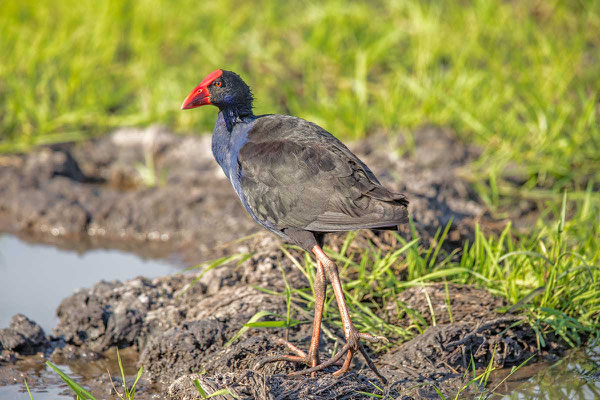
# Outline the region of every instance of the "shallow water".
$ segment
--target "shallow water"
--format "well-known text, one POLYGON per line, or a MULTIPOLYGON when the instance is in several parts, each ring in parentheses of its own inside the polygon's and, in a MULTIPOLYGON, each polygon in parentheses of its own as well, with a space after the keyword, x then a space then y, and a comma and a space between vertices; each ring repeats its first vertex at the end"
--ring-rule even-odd
MULTIPOLYGON (((71 395, 65 394, 65 388, 60 387, 60 385, 52 385, 52 386, 37 390, 30 388, 31 393, 34 400, 57 400, 68 399, 72 400, 75 396, 71 395)), ((0 386, 0 399, 5 400, 30 400, 30 396, 26 391, 25 387, 21 385, 11 385, 9 386, 0 386)), ((61 366, 64 372, 69 373, 69 370, 61 366)))
POLYGON ((51 333, 57 322, 56 310, 60 302, 79 288, 92 286, 100 280, 127 280, 141 275, 151 278, 172 273, 182 269, 170 262, 157 260, 144 260, 135 255, 115 250, 100 249, 82 253, 57 249, 52 246, 28 243, 9 235, 1 235, 0 243, 0 328, 7 327, 12 316, 17 313, 22 313, 42 326, 47 334, 51 333))
POLYGON ((537 370, 534 375, 521 382, 511 382, 508 394, 503 396, 501 400, 539 400, 543 399, 552 400, 587 400, 600 399, 600 345, 592 348, 573 351, 567 356, 552 365, 544 365, 540 364, 529 367, 537 370))
MULTIPOLYGON (((31 394, 34 400, 53 400, 74 399, 73 395, 68 394, 67 387, 56 380, 56 374, 48 367, 40 367, 41 369, 35 371, 36 376, 45 381, 50 381, 49 383, 40 388, 36 387, 30 387, 31 394)), ((26 386, 22 383, 12 385, 0 386, 0 399, 5 400, 30 400, 30 396, 26 391, 26 386)), ((77 380, 78 377, 68 366, 60 365, 61 370, 71 377, 77 380)), ((29 374, 33 373, 30 369, 29 374)))
MULTIPOLYGON (((26 377, 34 400, 53 400, 74 399, 72 392, 53 370, 46 365, 43 358, 35 356, 30 356, 18 362, 15 367, 22 375, 18 382, 12 385, 0 386, 0 400, 29 400, 30 398, 23 381, 26 377)), ((111 386, 108 376, 107 368, 109 370, 116 387, 121 388, 119 379, 120 373, 115 350, 111 349, 106 352, 101 360, 93 361, 78 361, 63 365, 57 365, 61 370, 95 395, 97 399, 118 397, 108 395, 108 390, 111 386), (85 384, 99 378, 103 378, 101 383, 95 385, 85 384)), ((131 348, 120 350, 123 368, 130 387, 137 371, 136 366, 139 355, 131 348)), ((151 386, 147 385, 140 396, 136 394, 136 398, 148 399, 154 397, 151 393, 159 391, 151 386)))
MULTIPOLYGON (((58 249, 52 246, 37 244, 31 244, 11 235, 0 235, 0 328, 7 327, 12 316, 17 313, 22 313, 42 326, 46 333, 50 334, 57 323, 56 310, 60 302, 79 288, 92 286, 100 280, 127 280, 140 275, 151 278, 169 274, 182 270, 175 262, 151 259, 145 260, 133 254, 115 250, 100 249, 81 253, 58 249)), ((22 377, 14 385, 0 386, 0 400, 9 399, 29 399, 22 379, 28 376, 34 400, 72 399, 68 389, 51 369, 44 364, 44 360, 40 357, 32 356, 17 364, 16 369, 22 372, 22 377)), ((106 353, 108 357, 99 361, 74 363, 58 366, 66 373, 77 380, 82 377, 88 380, 107 375, 106 368, 119 375, 113 350, 106 353)), ((137 354, 133 354, 126 358, 127 352, 123 356, 127 375, 134 375, 137 354)))

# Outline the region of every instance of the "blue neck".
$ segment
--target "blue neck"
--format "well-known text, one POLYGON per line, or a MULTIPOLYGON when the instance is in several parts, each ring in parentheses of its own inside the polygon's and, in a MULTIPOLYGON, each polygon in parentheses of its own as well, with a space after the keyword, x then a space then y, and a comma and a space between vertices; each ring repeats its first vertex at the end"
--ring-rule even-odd
POLYGON ((230 172, 230 166, 237 164, 237 154, 247 139, 247 133, 252 126, 255 119, 254 115, 241 118, 238 114, 236 118, 222 110, 218 115, 212 138, 212 151, 215 158, 223 170, 227 177, 231 179, 230 172))
POLYGON ((220 108, 220 115, 223 114, 224 122, 228 132, 232 132, 235 124, 239 122, 243 122, 249 118, 253 118, 254 117, 251 106, 249 107, 242 107, 234 105, 227 105, 220 108))

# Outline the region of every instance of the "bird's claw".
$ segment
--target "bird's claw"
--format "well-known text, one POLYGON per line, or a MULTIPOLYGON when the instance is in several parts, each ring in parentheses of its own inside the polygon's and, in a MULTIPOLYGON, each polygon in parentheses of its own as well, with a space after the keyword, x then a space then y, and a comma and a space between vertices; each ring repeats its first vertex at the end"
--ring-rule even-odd
POLYGON ((381 343, 388 344, 390 343, 388 339, 386 337, 382 336, 377 336, 366 333, 363 333, 359 332, 358 335, 361 339, 365 340, 371 343, 381 343))
POLYGON ((293 376, 310 374, 314 378, 317 371, 321 370, 334 365, 339 365, 341 360, 344 355, 348 354, 346 361, 339 370, 332 374, 337 377, 340 376, 348 370, 352 358, 355 353, 360 352, 363 356, 369 367, 379 378, 385 385, 388 381, 381 375, 360 342, 360 338, 372 343, 389 343, 388 339, 382 336, 377 336, 365 333, 358 332, 353 326, 346 343, 339 352, 335 354, 332 358, 322 363, 319 363, 318 354, 307 354, 289 342, 280 339, 279 342, 285 345, 298 355, 280 355, 266 358, 257 363, 254 369, 258 370, 268 363, 282 361, 301 363, 306 365, 310 368, 290 373, 293 376))
MULTIPOLYGON (((298 355, 279 355, 265 358, 257 363, 253 370, 261 369, 265 365, 269 363, 281 361, 285 361, 299 363, 304 364, 310 368, 313 368, 319 365, 319 360, 318 353, 306 353, 291 343, 287 341, 282 339, 278 339, 278 343, 284 345, 298 355)), ((312 377, 316 376, 313 372, 312 377)))

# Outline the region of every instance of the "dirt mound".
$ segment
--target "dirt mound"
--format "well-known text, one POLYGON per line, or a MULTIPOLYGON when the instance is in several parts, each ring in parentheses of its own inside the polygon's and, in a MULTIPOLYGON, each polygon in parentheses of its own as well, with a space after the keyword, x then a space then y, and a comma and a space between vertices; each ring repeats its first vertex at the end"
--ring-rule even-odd
POLYGON ((486 290, 478 289, 471 286, 463 286, 450 283, 446 285, 442 284, 430 284, 408 288, 397 296, 397 300, 403 303, 407 309, 399 311, 393 302, 388 305, 387 312, 388 319, 390 323, 406 327, 414 323, 418 324, 423 320, 413 317, 415 311, 428 325, 444 324, 456 321, 475 323, 492 320, 498 317, 497 309, 507 304, 504 300, 494 296, 486 290))
MULTIPOLYGON (((356 357, 354 370, 340 379, 333 379, 329 373, 319 373, 316 378, 286 376, 290 372, 300 370, 305 366, 282 362, 268 364, 260 370, 255 370, 256 364, 265 357, 287 352, 279 339, 284 336, 282 330, 251 329, 230 345, 225 345, 253 315, 262 310, 285 315, 284 298, 259 291, 242 282, 250 277, 256 278, 256 264, 261 257, 247 260, 239 269, 231 266, 210 271, 203 279, 225 283, 209 292, 207 284, 200 283, 183 293, 194 277, 185 275, 159 278, 152 281, 137 279, 123 283, 99 283, 95 287, 75 294, 61 305, 60 322, 55 334, 71 345, 83 350, 90 348, 100 351, 113 346, 137 346, 142 351, 139 364, 145 368, 146 377, 167 387, 172 399, 196 398, 198 394, 192 382, 202 373, 200 380, 205 390, 229 388, 232 394, 244 398, 366 398, 366 393, 377 393, 378 380, 360 358, 356 357), (73 332, 96 332, 85 336, 76 336, 73 332), (91 326, 82 325, 82 321, 88 321, 91 326), (235 285, 232 277, 240 279, 235 285)), ((503 316, 495 311, 503 302, 484 291, 467 286, 449 285, 436 284, 408 289, 398 297, 422 319, 431 321, 430 303, 436 317, 436 324, 406 343, 394 343, 388 352, 373 355, 374 361, 391 383, 386 389, 393 398, 435 398, 434 382, 447 394, 455 394, 465 383, 464 372, 470 368, 472 358, 476 368, 484 368, 493 360, 495 366, 507 367, 519 364, 534 354, 545 356, 561 353, 556 338, 549 338, 547 346, 538 353, 535 332, 517 316, 503 316), (448 303, 452 312, 453 322, 449 322, 448 303), (430 301, 424 300, 426 290, 430 301)), ((310 323, 290 329, 290 341, 305 349, 310 339, 310 323)), ((262 283, 270 282, 282 291, 283 287, 280 269, 263 268, 262 283)), ((331 356, 335 346, 335 342, 323 336, 319 345, 323 359, 331 356)), ((390 320, 396 319, 400 325, 407 324, 408 316, 384 310, 390 320)), ((284 269, 293 277, 293 266, 285 264, 284 269)), ((308 323, 312 316, 295 314, 295 318, 305 318, 308 323)), ((343 333, 329 326, 339 338, 343 333)), ((302 286, 301 278, 296 278, 296 284, 302 286)), ((333 372, 338 367, 331 367, 326 372, 333 372)))
POLYGON ((5 361, 13 361, 15 354, 27 355, 31 355, 44 350, 48 345, 48 340, 43 330, 38 324, 21 314, 17 314, 12 317, 8 328, 0 329, 0 362, 5 361))
MULTIPOLYGON (((353 370, 337 380, 330 374, 338 367, 332 367, 314 377, 292 377, 285 374, 305 368, 300 365, 282 362, 268 364, 260 370, 255 369, 257 363, 266 357, 287 352, 280 342, 284 330, 250 329, 230 345, 225 345, 254 314, 263 310, 282 315, 286 312, 285 298, 256 290, 253 285, 283 292, 282 268, 294 287, 307 287, 308 283, 277 247, 276 240, 265 237, 262 241, 264 251, 258 252, 239 266, 229 265, 208 271, 196 285, 190 286, 197 275, 182 274, 154 279, 137 278, 126 282, 100 282, 90 289, 83 289, 63 301, 58 310, 59 323, 50 340, 51 360, 91 360, 103 357, 102 352, 112 347, 137 347, 141 353, 139 365, 144 367, 144 378, 160 385, 170 399, 194 399, 199 397, 193 381, 197 378, 208 393, 223 389, 240 398, 366 399, 369 393, 381 394, 378 380, 360 357, 355 358, 353 370)), ((395 341, 387 352, 372 354, 375 363, 391 383, 383 389, 390 398, 438 398, 433 385, 439 387, 445 395, 453 395, 466 383, 464 373, 470 369, 472 359, 476 368, 483 368, 492 361, 495 366, 509 367, 521 363, 532 355, 548 356, 562 354, 556 338, 549 337, 545 346, 539 354, 534 331, 518 316, 498 314, 497 309, 505 303, 486 292, 469 286, 434 284, 406 289, 397 297, 411 313, 401 312, 391 308, 383 310, 381 316, 399 325, 409 326, 414 317, 433 325, 432 309, 436 324, 407 342, 395 341)), ((299 312, 292 316, 308 323, 289 329, 289 339, 301 348, 307 348, 311 332, 311 314, 299 312)), ((323 360, 332 356, 336 342, 322 335, 320 349, 323 360)), ((107 388, 109 382, 83 382, 93 388, 107 388)), ((338 339, 337 349, 341 342, 342 332, 326 324, 338 339)), ((150 390, 135 395, 141 399, 150 398, 150 390)), ((10 379, 11 367, 0 371, 10 379)), ((20 316, 19 321, 35 326, 20 316)))
MULTIPOLYGON (((350 372, 339 378, 328 375, 317 378, 290 378, 283 375, 271 375, 255 371, 248 370, 241 374, 230 373, 217 376, 210 376, 194 374, 186 375, 175 381, 168 389, 168 399, 187 400, 198 399, 198 394, 193 383, 196 378, 207 393, 211 393, 225 389, 230 391, 217 398, 230 400, 237 399, 312 399, 316 400, 323 399, 370 399, 369 393, 378 393, 375 382, 362 375, 350 372)), ((396 396, 400 395, 395 391, 389 394, 396 396)), ((409 397, 398 397, 404 399, 409 397)))

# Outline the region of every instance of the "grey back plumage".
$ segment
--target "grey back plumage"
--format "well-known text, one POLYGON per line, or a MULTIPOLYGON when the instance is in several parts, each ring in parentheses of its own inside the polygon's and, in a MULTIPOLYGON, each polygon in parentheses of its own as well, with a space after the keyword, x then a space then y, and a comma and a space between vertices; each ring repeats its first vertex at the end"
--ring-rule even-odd
POLYGON ((393 192, 382 186, 369 168, 334 136, 317 125, 299 118, 280 115, 266 115, 258 118, 248 133, 247 140, 240 150, 238 158, 241 185, 251 212, 259 219, 281 232, 288 228, 301 229, 316 232, 330 232, 369 228, 381 228, 394 227, 406 221, 408 201, 404 195, 393 192))

